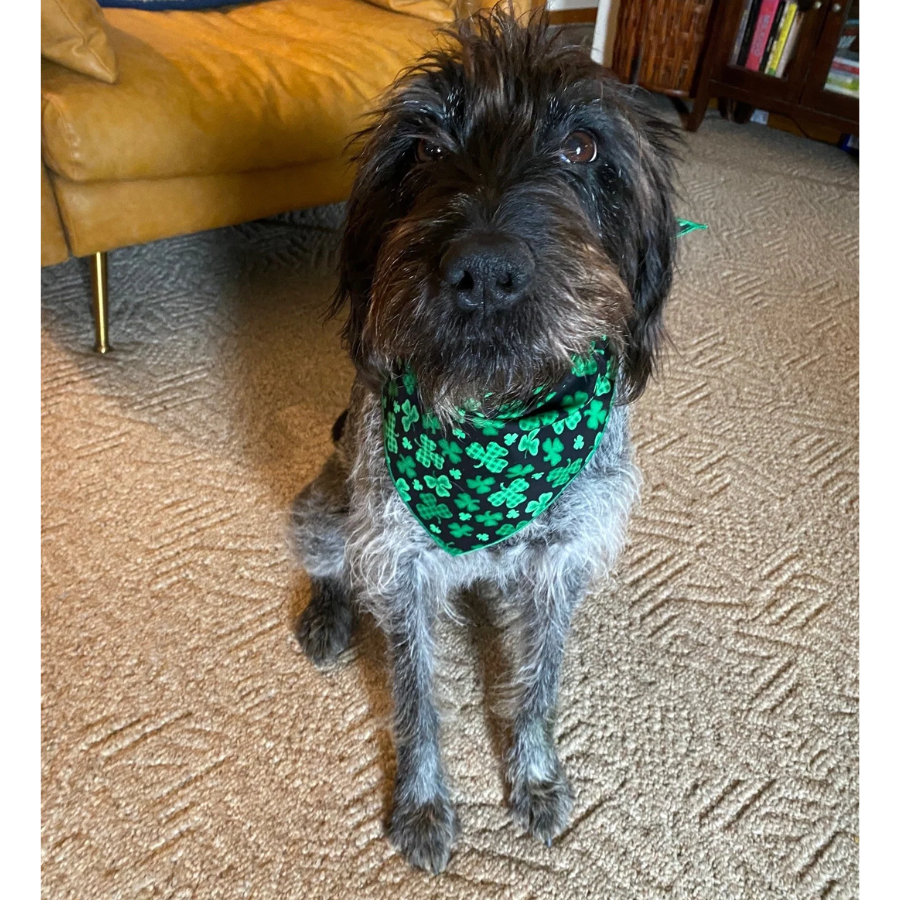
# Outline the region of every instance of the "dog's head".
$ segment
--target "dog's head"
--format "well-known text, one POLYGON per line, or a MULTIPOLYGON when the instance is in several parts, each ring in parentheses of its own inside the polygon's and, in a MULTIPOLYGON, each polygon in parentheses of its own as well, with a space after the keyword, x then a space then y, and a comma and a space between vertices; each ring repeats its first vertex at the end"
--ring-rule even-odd
POLYGON ((375 124, 363 133, 358 173, 349 203, 336 308, 350 302, 345 336, 360 375, 376 389, 385 374, 408 362, 416 373, 423 401, 443 416, 468 399, 490 397, 490 405, 527 400, 565 375, 575 354, 588 352, 592 340, 607 334, 622 358, 624 379, 619 396, 631 400, 641 393, 652 370, 662 336, 661 311, 670 289, 677 227, 670 201, 672 170, 669 150, 673 129, 636 104, 633 90, 618 83, 591 61, 585 49, 560 44, 540 17, 520 25, 507 13, 496 10, 460 24, 444 48, 431 53, 398 80, 375 124))

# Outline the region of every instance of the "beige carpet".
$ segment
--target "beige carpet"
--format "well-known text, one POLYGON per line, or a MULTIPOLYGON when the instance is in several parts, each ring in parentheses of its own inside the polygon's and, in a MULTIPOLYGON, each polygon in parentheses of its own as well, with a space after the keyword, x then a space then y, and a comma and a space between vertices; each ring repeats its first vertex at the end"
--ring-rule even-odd
POLYGON ((577 794, 573 826, 551 850, 517 834, 504 810, 496 730, 486 699, 498 674, 490 631, 449 626, 445 755, 464 830, 447 873, 437 878, 410 871, 382 832, 393 768, 383 644, 367 624, 356 660, 324 677, 313 670, 292 641, 291 622, 307 600, 307 582, 291 563, 287 534, 288 503, 327 457, 330 425, 342 407, 352 377, 332 324, 319 323, 331 289, 338 208, 111 253, 113 356, 92 355, 86 268, 76 260, 43 272, 43 891, 45 898, 584 898, 852 898, 858 895, 857 543, 857 416, 858 168, 836 149, 755 126, 735 126, 712 115, 687 144, 680 214, 710 223, 710 231, 687 238, 669 320, 674 341, 665 373, 638 405, 634 426, 646 490, 615 585, 591 597, 579 614, 568 654, 558 731, 561 752, 577 794))

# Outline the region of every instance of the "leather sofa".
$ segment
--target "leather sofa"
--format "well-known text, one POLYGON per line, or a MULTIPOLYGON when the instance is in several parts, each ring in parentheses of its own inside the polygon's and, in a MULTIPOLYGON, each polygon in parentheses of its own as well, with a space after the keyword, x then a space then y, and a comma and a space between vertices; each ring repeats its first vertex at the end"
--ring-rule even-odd
MULTIPOLYGON (((271 0, 205 11, 100 10, 94 0, 42 0, 42 265, 57 264, 72 255, 91 258, 97 351, 107 350, 106 253, 116 248, 256 219, 291 210, 340 201, 347 197, 354 173, 345 146, 394 77, 436 41, 435 30, 454 19, 454 0, 271 0), (70 43, 53 43, 43 25, 56 6, 76 5, 94 32, 76 48, 81 55, 69 62, 70 43)), ((73 20, 69 9, 63 25, 73 20)))

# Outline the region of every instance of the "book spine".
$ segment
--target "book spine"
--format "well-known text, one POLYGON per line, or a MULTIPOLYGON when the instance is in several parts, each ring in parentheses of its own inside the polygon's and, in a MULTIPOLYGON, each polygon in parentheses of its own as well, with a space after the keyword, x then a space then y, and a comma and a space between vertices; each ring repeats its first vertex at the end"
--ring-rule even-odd
POLYGON ((772 21, 778 0, 762 0, 750 49, 747 57, 746 68, 753 71, 758 71, 772 25, 772 21))
POLYGON ((831 71, 838 71, 843 73, 847 73, 859 77, 859 63, 853 61, 841 59, 840 57, 834 57, 830 66, 831 71))
POLYGON ((787 67, 792 57, 799 35, 802 25, 804 14, 798 10, 795 16, 775 73, 776 77, 781 78, 784 74, 787 67))
POLYGON ((763 0, 753 0, 748 7, 749 13, 741 44, 741 48, 737 60, 737 66, 745 66, 752 41, 760 5, 763 0))
POLYGON ((778 70, 797 11, 797 5, 796 0, 792 0, 786 6, 781 20, 775 45, 765 70, 766 75, 776 75, 778 70))
POLYGON ((729 62, 732 64, 736 64, 739 58, 741 49, 743 44, 744 36, 747 31, 750 13, 753 4, 752 0, 746 0, 742 16, 729 62))
POLYGON ((780 26, 785 6, 786 0, 780 0, 772 19, 772 23, 766 43, 765 49, 759 65, 759 71, 764 72, 767 68, 769 59, 773 50, 780 26))

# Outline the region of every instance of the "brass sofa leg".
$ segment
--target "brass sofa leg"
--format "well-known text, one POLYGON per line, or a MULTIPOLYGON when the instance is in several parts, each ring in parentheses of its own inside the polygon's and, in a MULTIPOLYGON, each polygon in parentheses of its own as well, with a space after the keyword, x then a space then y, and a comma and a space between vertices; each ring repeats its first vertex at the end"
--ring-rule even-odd
POLYGON ((91 272, 92 306, 96 339, 94 348, 95 352, 103 354, 112 349, 109 343, 108 326, 108 293, 107 252, 101 252, 93 255, 90 262, 91 272))

